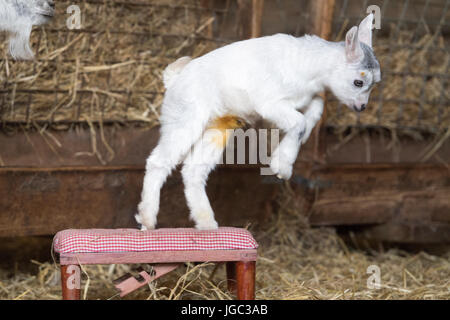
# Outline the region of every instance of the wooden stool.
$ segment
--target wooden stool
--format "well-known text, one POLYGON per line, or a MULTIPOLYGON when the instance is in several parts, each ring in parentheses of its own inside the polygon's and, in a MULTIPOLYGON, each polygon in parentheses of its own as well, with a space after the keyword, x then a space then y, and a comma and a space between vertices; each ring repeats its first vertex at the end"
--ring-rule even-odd
POLYGON ((135 229, 70 229, 58 232, 55 236, 53 245, 54 249, 59 255, 61 270, 62 296, 64 300, 80 300, 81 284, 81 276, 80 265, 89 264, 128 264, 147 263, 152 265, 153 269, 150 274, 141 269, 137 279, 128 275, 119 279, 116 283, 116 288, 120 291, 122 296, 175 269, 180 263, 191 262, 226 262, 227 280, 229 290, 236 293, 238 300, 253 300, 255 295, 255 264, 257 257, 257 243, 248 230, 229 227, 222 227, 215 230, 207 231, 201 231, 190 228, 161 229, 142 231, 135 229))

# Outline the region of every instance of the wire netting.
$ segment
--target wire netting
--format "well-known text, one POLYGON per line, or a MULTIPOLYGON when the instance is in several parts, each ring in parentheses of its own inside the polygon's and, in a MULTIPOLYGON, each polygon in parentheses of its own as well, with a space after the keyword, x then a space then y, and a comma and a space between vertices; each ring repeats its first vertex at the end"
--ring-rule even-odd
MULTIPOLYGON (((78 1, 60 0, 57 4, 56 18, 51 24, 34 29, 32 37, 32 46, 37 58, 34 62, 14 62, 7 55, 6 41, 1 41, 0 78, 0 120, 2 124, 17 123, 29 125, 62 127, 79 122, 132 122, 157 123, 159 109, 164 91, 161 79, 161 72, 167 64, 183 55, 198 56, 242 37, 242 23, 245 18, 238 9, 238 1, 166 0, 135 0, 131 1, 109 0, 86 0, 78 1), (66 26, 66 8, 74 3, 80 6, 82 17, 82 29, 70 31, 66 26)), ((334 11, 332 40, 341 41, 350 27, 358 24, 367 13, 368 5, 379 5, 381 12, 381 29, 374 31, 374 48, 382 69, 382 82, 374 88, 367 110, 362 113, 356 113, 337 102, 330 93, 326 122, 327 126, 341 130, 351 127, 367 128, 410 129, 438 133, 450 126, 449 54, 450 32, 449 12, 450 0, 423 0, 381 1, 337 0, 334 11)), ((262 24, 262 35, 284 32, 299 36, 311 31, 310 0, 265 0, 262 24)))
POLYGON ((56 7, 55 19, 46 26, 34 28, 32 36, 32 47, 37 58, 33 61, 12 61, 8 55, 6 35, 2 34, 0 68, 0 121, 3 125, 20 123, 25 126, 51 126, 55 128, 63 128, 71 124, 81 122, 139 122, 156 123, 164 91, 161 76, 162 70, 171 62, 182 55, 199 56, 223 44, 223 40, 212 37, 213 28, 218 29, 215 18, 228 14, 226 4, 219 8, 210 8, 196 0, 170 1, 157 1, 135 0, 131 1, 101 0, 86 0, 75 2, 71 0, 59 0, 56 7), (65 12, 68 6, 78 4, 81 14, 81 29, 70 30, 65 24, 70 15, 65 12))

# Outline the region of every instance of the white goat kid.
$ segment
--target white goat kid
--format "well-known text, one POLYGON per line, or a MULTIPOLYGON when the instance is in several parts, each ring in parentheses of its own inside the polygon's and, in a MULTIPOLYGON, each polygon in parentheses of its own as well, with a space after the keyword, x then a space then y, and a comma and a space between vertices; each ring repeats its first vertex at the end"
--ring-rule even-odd
POLYGON ((345 42, 336 43, 327 41, 315 36, 296 37, 280 34, 237 42, 215 50, 201 57, 192 60, 188 57, 181 58, 167 67, 164 73, 164 81, 167 89, 161 109, 161 138, 147 160, 141 201, 136 219, 143 229, 155 227, 159 206, 160 190, 167 177, 177 164, 184 160, 182 172, 187 202, 197 229, 215 229, 218 225, 205 191, 206 181, 209 173, 221 159, 228 136, 217 137, 217 133, 222 134, 224 127, 233 128, 240 127, 236 117, 247 119, 257 117, 269 120, 286 134, 272 154, 270 168, 277 176, 288 180, 292 174, 292 168, 301 145, 307 140, 312 130, 322 115, 324 101, 316 95, 325 89, 330 89, 340 101, 356 111, 365 110, 373 84, 380 81, 380 68, 372 50, 372 28, 373 14, 364 19, 358 27, 354 26, 347 32, 345 42))
POLYGON ((32 26, 45 24, 54 16, 54 0, 0 0, 0 31, 6 31, 10 33, 9 46, 10 53, 14 59, 25 59, 27 60, 35 58, 29 43, 32 26))

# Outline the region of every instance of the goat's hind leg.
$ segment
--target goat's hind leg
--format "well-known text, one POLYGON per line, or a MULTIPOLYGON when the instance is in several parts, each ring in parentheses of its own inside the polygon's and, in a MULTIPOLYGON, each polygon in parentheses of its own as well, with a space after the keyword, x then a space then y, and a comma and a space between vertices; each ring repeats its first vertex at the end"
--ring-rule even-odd
POLYGON ((194 146, 192 150, 184 161, 184 165, 182 171, 183 180, 185 187, 185 194, 188 206, 190 210, 190 217, 195 223, 196 229, 205 230, 216 229, 218 225, 214 217, 214 213, 207 196, 205 188, 207 179, 209 174, 217 164, 221 162, 224 147, 225 147, 227 138, 221 130, 210 129, 205 132, 203 136, 194 146))
POLYGON ((159 210, 160 196, 160 189, 173 169, 180 163, 196 140, 201 136, 203 129, 201 122, 181 125, 175 124, 167 124, 162 127, 160 140, 146 161, 146 170, 141 197, 141 201, 138 206, 138 213, 135 217, 137 222, 142 225, 142 229, 153 229, 156 224, 156 218, 159 210))

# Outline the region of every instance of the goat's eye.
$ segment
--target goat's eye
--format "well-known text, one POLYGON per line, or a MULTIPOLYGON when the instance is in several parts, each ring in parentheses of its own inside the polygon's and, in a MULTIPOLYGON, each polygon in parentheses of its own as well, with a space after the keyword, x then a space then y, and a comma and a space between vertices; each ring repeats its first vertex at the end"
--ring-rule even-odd
POLYGON ((362 87, 363 85, 363 81, 359 80, 354 80, 354 85, 357 87, 362 87))

